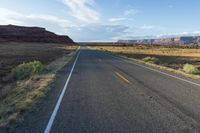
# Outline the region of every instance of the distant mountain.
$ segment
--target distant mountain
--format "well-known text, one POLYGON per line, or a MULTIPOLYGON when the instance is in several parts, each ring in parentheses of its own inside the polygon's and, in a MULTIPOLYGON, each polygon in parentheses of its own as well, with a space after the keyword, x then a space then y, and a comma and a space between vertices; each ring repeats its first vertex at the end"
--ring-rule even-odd
POLYGON ((186 44, 184 45, 189 44, 200 44, 200 36, 184 36, 186 37, 181 37, 169 38, 153 39, 147 39, 131 40, 119 40, 118 43, 122 43, 133 44, 133 43, 138 44, 182 44, 182 45, 186 44))
POLYGON ((73 40, 67 36, 60 35, 56 35, 55 33, 48 31, 44 28, 38 27, 27 27, 11 25, 1 25, 0 28, 0 42, 6 42, 10 41, 19 42, 38 42, 55 43, 73 43, 73 40))

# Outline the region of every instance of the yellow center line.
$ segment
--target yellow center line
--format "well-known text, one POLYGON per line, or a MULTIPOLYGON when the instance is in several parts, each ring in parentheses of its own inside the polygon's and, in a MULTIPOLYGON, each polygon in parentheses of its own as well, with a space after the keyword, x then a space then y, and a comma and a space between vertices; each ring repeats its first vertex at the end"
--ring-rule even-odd
POLYGON ((117 72, 114 73, 118 76, 118 77, 124 81, 129 84, 131 82, 129 80, 119 73, 117 72))

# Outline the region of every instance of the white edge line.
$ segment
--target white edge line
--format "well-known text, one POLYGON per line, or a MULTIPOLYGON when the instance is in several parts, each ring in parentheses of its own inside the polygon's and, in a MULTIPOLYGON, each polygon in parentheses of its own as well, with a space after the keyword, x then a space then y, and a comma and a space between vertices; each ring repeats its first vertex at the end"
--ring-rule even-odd
POLYGON ((187 80, 173 75, 160 71, 146 66, 139 64, 129 60, 128 58, 116 56, 109 54, 109 55, 113 57, 121 60, 125 62, 139 66, 152 71, 163 74, 164 75, 175 78, 176 79, 178 79, 185 82, 189 83, 193 85, 199 86, 200 88, 200 84, 187 80))
POLYGON ((66 82, 64 87, 61 93, 54 109, 52 114, 51 115, 51 116, 45 129, 44 133, 50 133, 51 129, 52 126, 58 111, 60 106, 65 93, 69 82, 74 69, 77 61, 80 54, 80 52, 79 52, 76 57, 76 58, 72 67, 69 75, 66 82))

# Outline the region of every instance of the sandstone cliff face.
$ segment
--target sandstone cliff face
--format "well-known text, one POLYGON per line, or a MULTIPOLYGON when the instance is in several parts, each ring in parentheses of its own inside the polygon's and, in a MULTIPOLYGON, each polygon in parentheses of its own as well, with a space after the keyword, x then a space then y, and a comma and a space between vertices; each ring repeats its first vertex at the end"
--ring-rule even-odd
POLYGON ((180 44, 184 45, 189 44, 200 44, 200 36, 195 36, 193 37, 183 37, 171 38, 155 39, 149 39, 133 40, 119 40, 118 43, 130 43, 145 44, 180 44))
POLYGON ((10 25, 6 25, 8 26, 0 26, 0 42, 6 42, 10 41, 21 42, 38 42, 55 43, 73 43, 73 40, 67 36, 63 36, 57 35, 55 33, 47 31, 45 28, 35 27, 26 27, 10 25))

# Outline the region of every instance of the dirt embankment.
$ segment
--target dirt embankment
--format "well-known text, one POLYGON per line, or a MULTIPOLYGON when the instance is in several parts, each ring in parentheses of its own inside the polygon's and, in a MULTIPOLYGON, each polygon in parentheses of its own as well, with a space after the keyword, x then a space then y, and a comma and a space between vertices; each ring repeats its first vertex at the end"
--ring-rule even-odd
POLYGON ((23 113, 30 108, 37 102, 39 98, 44 97, 49 88, 49 85, 52 83, 57 72, 63 67, 72 59, 75 54, 76 49, 77 50, 78 46, 73 44, 71 45, 61 44, 39 43, 0 43, 0 76, 1 74, 0 84, 0 129, 7 127, 11 124, 15 123, 23 119, 23 113), (37 75, 33 75, 29 78, 21 80, 6 80, 7 75, 9 75, 12 68, 24 62, 30 62, 35 60, 40 61, 44 64, 45 70, 43 74, 37 75))
MULTIPOLYGON (((104 46, 98 45, 100 46, 95 45, 97 46, 89 46, 93 49, 106 51, 121 55, 141 62, 142 61, 147 58, 152 58, 156 59, 156 62, 150 63, 159 66, 159 68, 168 69, 170 69, 170 71, 183 73, 183 68, 186 64, 190 64, 199 69, 200 72, 200 46, 194 46, 174 45, 140 45, 122 46, 124 45, 115 46, 107 45, 109 46, 103 45, 104 46)), ((200 74, 199 73, 195 75, 187 75, 188 77, 197 78, 199 79, 200 74)))
POLYGON ((33 61, 35 60, 40 61, 45 65, 46 65, 58 58, 73 51, 77 46, 63 44, 45 43, 17 43, 11 42, 13 43, 0 43, 0 93, 0 98, 7 93, 8 90, 4 90, 2 89, 5 85, 9 83, 11 81, 6 81, 6 76, 10 73, 11 69, 20 64, 24 62, 28 62, 33 61))

